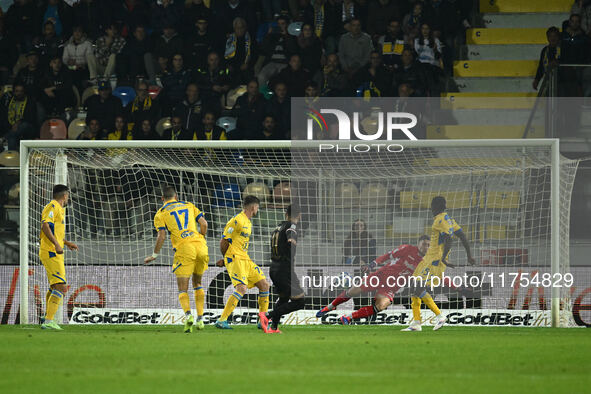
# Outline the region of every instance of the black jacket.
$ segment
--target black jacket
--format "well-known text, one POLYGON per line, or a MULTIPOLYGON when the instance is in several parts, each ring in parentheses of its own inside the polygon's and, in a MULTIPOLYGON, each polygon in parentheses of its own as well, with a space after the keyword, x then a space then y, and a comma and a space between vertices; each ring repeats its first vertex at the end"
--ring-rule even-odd
POLYGON ((91 119, 94 118, 99 119, 102 130, 110 130, 114 128, 115 116, 124 114, 121 100, 117 97, 110 95, 104 102, 98 94, 88 98, 84 104, 87 109, 87 119, 91 119))
POLYGON ((248 93, 245 93, 237 99, 233 109, 234 114, 237 116, 237 126, 236 133, 241 137, 236 139, 248 138, 248 136, 256 134, 262 126, 262 122, 265 114, 266 102, 262 94, 258 94, 253 101, 248 101, 248 93))

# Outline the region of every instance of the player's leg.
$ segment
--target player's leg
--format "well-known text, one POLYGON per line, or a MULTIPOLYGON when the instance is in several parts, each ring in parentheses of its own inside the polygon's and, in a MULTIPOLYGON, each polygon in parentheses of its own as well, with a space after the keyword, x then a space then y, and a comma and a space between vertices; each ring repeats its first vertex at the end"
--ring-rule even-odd
POLYGON ((50 293, 47 299, 46 314, 41 328, 46 329, 52 329, 61 330, 61 329, 54 320, 56 314, 63 300, 63 298, 67 291, 67 285, 63 255, 54 255, 46 259, 42 259, 42 262, 46 270, 49 283, 50 283, 50 293))
POLYGON ((246 292, 247 290, 247 276, 244 269, 244 263, 240 260, 236 260, 228 257, 224 259, 226 268, 234 287, 234 291, 230 296, 227 301, 223 311, 220 317, 215 324, 216 327, 222 329, 231 329, 227 321, 228 318, 236 307, 246 292))
POLYGON ((269 285, 267 281, 264 277, 253 284, 259 289, 258 301, 259 309, 259 317, 262 330, 266 333, 270 330, 268 330, 269 323, 268 318, 266 314, 268 310, 269 300, 269 285))
POLYGON ((363 287, 352 287, 348 289, 341 292, 333 301, 316 313, 316 318, 321 318, 329 312, 335 309, 339 305, 349 300, 353 297, 355 297, 361 294, 365 291, 363 287))
POLYGON ((355 311, 350 315, 345 315, 340 318, 340 323, 345 325, 350 324, 353 319, 368 318, 384 310, 392 303, 392 298, 385 292, 376 294, 375 300, 373 305, 363 307, 355 311))
POLYGON ((198 247, 198 254, 192 279, 197 313, 197 317, 196 326, 198 330, 202 330, 204 328, 203 317, 204 309, 205 293, 202 284, 202 278, 203 274, 207 269, 209 258, 206 244, 200 244, 198 247))
POLYGON ((295 272, 291 271, 283 272, 280 278, 280 286, 282 290, 281 296, 289 296, 289 302, 280 305, 271 312, 271 329, 277 331, 282 316, 286 315, 292 312, 303 309, 306 304, 305 291, 300 287, 300 282, 295 272))
POLYGON ((421 298, 424 292, 426 292, 425 288, 431 275, 431 268, 432 270, 431 260, 427 259, 423 259, 417 266, 413 274, 410 278, 412 284, 411 293, 411 308, 413 315, 413 319, 409 327, 401 330, 404 331, 421 331, 421 314, 420 310, 421 304, 421 298))
POLYGON ((194 316, 191 314, 190 305, 190 298, 188 294, 188 289, 190 276, 181 276, 177 275, 178 296, 179 302, 184 313, 186 318, 184 328, 184 333, 189 333, 193 331, 194 316))

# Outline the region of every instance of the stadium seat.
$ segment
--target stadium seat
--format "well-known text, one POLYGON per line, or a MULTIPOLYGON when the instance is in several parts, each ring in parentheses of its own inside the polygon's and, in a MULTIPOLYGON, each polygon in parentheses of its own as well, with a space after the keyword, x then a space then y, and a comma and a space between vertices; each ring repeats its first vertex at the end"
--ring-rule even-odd
POLYGON ((85 119, 81 118, 75 118, 70 124, 68 128, 68 138, 71 139, 77 139, 80 134, 83 133, 86 128, 86 124, 85 119))
POLYGON ((0 154, 0 166, 7 167, 19 167, 20 165, 19 156, 19 152, 15 151, 5 151, 1 153, 0 154))
POLYGON ((475 28, 475 29, 466 29, 466 43, 474 45, 496 45, 519 44, 547 44, 546 32, 546 28, 475 28))
POLYGON ((534 77, 536 73, 538 62, 537 60, 463 60, 454 62, 454 76, 459 77, 534 77))
POLYGON ((337 185, 335 196, 335 207, 355 207, 359 205, 359 192, 357 187, 352 183, 341 183, 337 185))
POLYGON ((67 129, 65 124, 63 120, 59 119, 47 119, 42 125, 40 131, 40 139, 49 139, 58 140, 67 138, 67 129))
POLYGON ((383 208, 386 206, 388 199, 388 192, 387 188, 383 185, 378 183, 371 183, 362 188, 360 195, 359 202, 360 206, 367 207, 379 208, 383 208))
POLYGON ((152 100, 156 99, 160 93, 162 89, 162 88, 156 85, 150 85, 148 89, 149 93, 149 97, 150 96, 152 100))
POLYGON ((85 106, 84 105, 85 103, 88 98, 96 94, 98 94, 98 87, 96 86, 91 86, 87 88, 86 88, 82 94, 81 99, 81 105, 85 106))
MULTIPOLYGON (((440 125, 442 126, 429 125, 427 128, 427 139, 522 139, 525 129, 524 125, 440 125)), ((544 138, 545 134, 544 125, 530 127, 527 138, 544 138)))
POLYGON ((254 182, 249 184, 244 188, 243 193, 244 196, 251 195, 256 196, 261 201, 261 206, 265 206, 267 201, 269 200, 270 194, 269 189, 265 183, 261 182, 254 182))
POLYGON ((562 13, 566 13, 570 11, 573 1, 557 0, 533 1, 529 0, 479 0, 479 9, 481 13, 562 13))
POLYGON ((170 129, 172 126, 170 117, 164 117, 166 118, 161 118, 157 123, 155 127, 155 130, 161 137, 164 133, 164 131, 170 129))
POLYGON ((291 185, 289 181, 285 181, 277 184, 273 189, 273 205, 278 208, 283 208, 288 205, 291 201, 291 185))
POLYGON ((11 186, 8 192, 8 203, 11 204, 18 205, 19 203, 20 189, 20 183, 16 183, 11 186))
POLYGON ((126 86, 118 86, 112 92, 113 96, 117 97, 121 100, 123 107, 125 107, 135 99, 136 95, 135 91, 132 87, 126 86))
MULTIPOLYGON (((488 192, 486 197, 486 208, 493 209, 518 209, 520 202, 520 193, 517 191, 495 191, 493 192, 488 192)), ((481 200, 480 205, 481 209, 485 207, 485 201, 481 200)))
MULTIPOLYGON (((430 209, 431 200, 436 196, 441 195, 445 197, 447 202, 447 208, 452 209, 470 208, 470 192, 466 191, 440 191, 436 192, 430 191, 402 191, 400 194, 400 207, 403 209, 430 209)), ((475 206, 476 202, 476 193, 473 193, 472 206, 475 206)))
POLYGON ((232 117, 221 117, 217 120, 216 125, 223 128, 225 130, 227 134, 236 129, 237 119, 238 118, 232 117))
POLYGON ((220 207, 235 207, 241 205, 241 198, 240 189, 239 185, 235 184, 227 184, 223 185, 219 185, 216 187, 215 194, 214 205, 220 207))

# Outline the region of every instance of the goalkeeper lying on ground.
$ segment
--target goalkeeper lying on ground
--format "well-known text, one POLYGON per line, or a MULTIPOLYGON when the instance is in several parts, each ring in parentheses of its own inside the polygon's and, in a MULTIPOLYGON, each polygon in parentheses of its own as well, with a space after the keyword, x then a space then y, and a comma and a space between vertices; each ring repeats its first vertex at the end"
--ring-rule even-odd
POLYGON ((369 317, 387 308, 392 303, 394 296, 400 288, 397 284, 397 278, 403 276, 408 278, 413 272, 422 259, 429 247, 431 238, 427 235, 423 235, 419 238, 417 246, 403 244, 394 250, 379 257, 375 260, 361 269, 365 272, 369 274, 363 286, 357 287, 353 287, 341 293, 327 306, 318 311, 316 316, 320 318, 351 298, 361 294, 377 290, 374 305, 363 307, 353 313, 349 316, 345 315, 340 318, 340 323, 346 325, 351 324, 352 319, 369 317), (380 268, 375 272, 370 272, 379 266, 380 268))

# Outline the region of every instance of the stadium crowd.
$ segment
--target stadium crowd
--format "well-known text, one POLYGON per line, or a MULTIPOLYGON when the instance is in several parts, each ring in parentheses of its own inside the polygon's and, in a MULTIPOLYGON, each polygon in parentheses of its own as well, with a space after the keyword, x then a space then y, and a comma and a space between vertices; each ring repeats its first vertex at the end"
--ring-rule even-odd
POLYGON ((17 149, 19 140, 40 138, 40 128, 46 119, 62 119, 66 125, 85 111, 85 128, 78 139, 290 139, 290 97, 305 97, 312 103, 319 96, 437 96, 441 90, 442 80, 451 70, 455 47, 463 38, 472 1, 465 0, 240 0, 16 0, 0 19, 0 84, 8 86, 0 102, 0 134, 10 150, 17 149), (237 124, 220 126, 219 117, 234 117, 237 124), (156 127, 161 118, 170 118, 164 132, 156 127))

